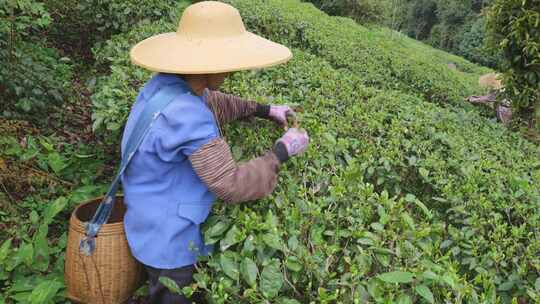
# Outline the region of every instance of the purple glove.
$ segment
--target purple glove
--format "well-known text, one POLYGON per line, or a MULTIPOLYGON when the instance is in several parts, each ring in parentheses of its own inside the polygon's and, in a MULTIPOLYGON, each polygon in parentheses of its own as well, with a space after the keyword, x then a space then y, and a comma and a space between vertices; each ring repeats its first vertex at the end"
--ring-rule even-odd
POLYGON ((287 113, 289 112, 293 112, 293 111, 289 106, 283 105, 271 105, 270 107, 269 114, 268 114, 270 118, 271 119, 283 126, 287 126, 287 113))
POLYGON ((285 147, 289 156, 293 156, 299 154, 303 152, 307 149, 309 142, 309 137, 306 131, 302 129, 290 128, 277 142, 282 143, 285 147))

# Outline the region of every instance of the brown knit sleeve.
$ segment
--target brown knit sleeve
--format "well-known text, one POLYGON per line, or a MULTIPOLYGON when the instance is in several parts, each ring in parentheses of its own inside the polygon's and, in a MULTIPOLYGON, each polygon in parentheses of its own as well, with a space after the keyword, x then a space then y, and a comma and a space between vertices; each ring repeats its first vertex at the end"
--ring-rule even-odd
MULTIPOLYGON (((245 100, 239 97, 232 95, 223 93, 218 91, 208 90, 206 99, 210 108, 215 115, 220 125, 223 125, 231 121, 251 116, 261 112, 268 111, 267 106, 260 105, 256 102, 245 100)), ((259 116, 264 116, 264 114, 259 113, 259 116)))
POLYGON ((196 173, 215 195, 226 202, 231 203, 235 203, 259 199, 271 193, 276 185, 280 162, 273 152, 269 152, 262 156, 247 162, 238 164, 234 160, 228 145, 222 138, 218 138, 202 146, 202 147, 189 157, 192 165, 196 173))

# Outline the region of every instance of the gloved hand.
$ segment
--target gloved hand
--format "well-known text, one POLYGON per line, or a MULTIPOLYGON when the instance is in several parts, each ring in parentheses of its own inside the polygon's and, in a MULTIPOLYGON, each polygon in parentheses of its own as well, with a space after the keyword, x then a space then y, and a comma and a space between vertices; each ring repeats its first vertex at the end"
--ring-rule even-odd
POLYGON ((277 144, 281 143, 285 146, 288 156, 292 156, 300 154, 306 150, 308 146, 309 142, 309 137, 306 131, 302 129, 294 128, 290 128, 279 140, 278 138, 277 144))
POLYGON ((289 112, 293 112, 293 111, 289 106, 283 105, 271 105, 270 107, 269 114, 269 118, 281 125, 283 126, 287 126, 287 115, 289 112))

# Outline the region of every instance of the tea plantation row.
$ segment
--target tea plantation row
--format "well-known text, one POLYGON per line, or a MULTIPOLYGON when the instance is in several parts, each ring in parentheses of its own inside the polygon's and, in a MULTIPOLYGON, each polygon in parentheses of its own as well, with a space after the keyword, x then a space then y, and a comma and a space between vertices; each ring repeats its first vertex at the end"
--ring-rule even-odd
MULTIPOLYGON (((479 76, 491 70, 477 66, 461 58, 430 47, 396 32, 383 28, 368 29, 347 18, 329 17, 311 4, 297 1, 277 0, 265 1, 227 0, 239 9, 249 30, 286 45, 300 49, 323 58, 331 64, 334 68, 355 73, 363 84, 379 88, 398 90, 422 96, 424 99, 442 104, 458 105, 462 107, 469 107, 463 100, 468 96, 481 93, 483 89, 478 87, 477 80, 479 76), (449 62, 457 65, 457 70, 448 69, 449 62)), ((114 129, 119 128, 126 114, 114 115, 103 113, 112 111, 107 104, 97 103, 95 128, 103 126, 114 129), (107 122, 110 117, 119 117, 120 121, 107 122)), ((176 23, 163 19, 160 24, 146 25, 143 30, 149 35, 159 33, 159 29, 176 30, 176 23)), ((95 55, 102 60, 106 58, 112 59, 115 47, 122 47, 114 42, 95 55)), ((124 56, 120 59, 114 59, 118 64, 112 66, 129 64, 128 57, 124 56)), ((173 11, 186 5, 181 2, 173 11)), ((127 51, 129 45, 123 43, 123 49, 127 51)), ((137 42, 132 38, 131 43, 137 42)), ((125 93, 117 92, 120 96, 125 93)))
MULTIPOLYGON (((304 156, 293 159, 282 169, 279 186, 270 198, 238 206, 217 205, 205 228, 206 241, 215 245, 215 255, 201 263, 196 284, 183 291, 204 290, 214 303, 335 303, 505 303, 540 300, 539 215, 536 211, 540 204, 540 150, 499 125, 457 106, 462 97, 476 90, 476 76, 484 70, 465 61, 402 38, 400 47, 394 40, 384 42, 384 35, 395 35, 384 30, 367 30, 345 19, 328 17, 309 6, 292 1, 265 1, 265 6, 242 0, 231 2, 240 9, 251 30, 256 29, 266 36, 295 47, 293 60, 286 65, 262 71, 236 73, 226 84, 224 90, 263 102, 291 104, 299 108, 302 126, 311 132, 312 145, 304 156), (467 73, 446 70, 445 59, 450 57, 467 73), (435 103, 453 105, 442 108, 435 103), (384 46, 371 45, 375 40, 384 46), (417 54, 421 48, 427 55, 417 54)), ((151 74, 129 64, 128 49, 136 42, 155 33, 174 30, 175 24, 163 19, 160 23, 143 25, 124 35, 115 37, 95 53, 99 64, 111 66, 111 74, 99 80, 95 100, 95 127, 118 143, 118 135, 137 92, 151 74)), ((281 133, 270 123, 257 120, 257 127, 236 123, 224 129, 236 159, 248 159, 268 149, 281 133)))

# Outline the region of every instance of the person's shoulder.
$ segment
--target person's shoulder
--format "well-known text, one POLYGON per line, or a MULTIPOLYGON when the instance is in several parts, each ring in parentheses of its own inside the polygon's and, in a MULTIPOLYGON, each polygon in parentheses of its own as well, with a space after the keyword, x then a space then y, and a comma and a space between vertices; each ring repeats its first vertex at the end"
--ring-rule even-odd
POLYGON ((202 97, 197 96, 190 93, 186 93, 176 96, 174 99, 167 107, 166 110, 170 112, 181 111, 185 111, 189 112, 198 111, 206 113, 209 110, 202 97))
POLYGON ((177 97, 161 112, 168 124, 173 125, 192 123, 196 123, 211 122, 213 119, 213 115, 201 97, 188 93, 177 95, 177 97))

